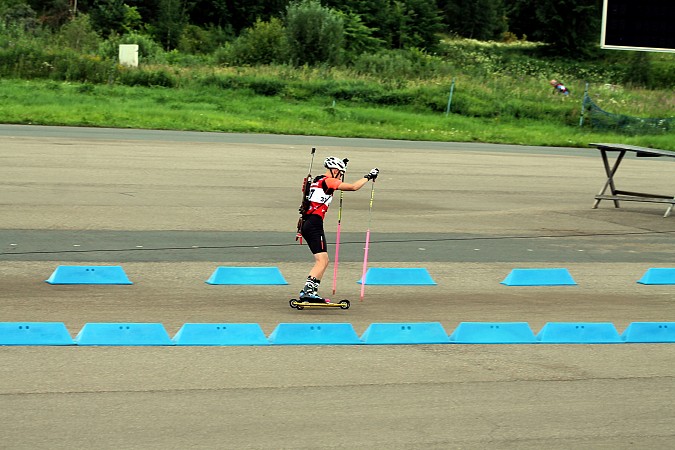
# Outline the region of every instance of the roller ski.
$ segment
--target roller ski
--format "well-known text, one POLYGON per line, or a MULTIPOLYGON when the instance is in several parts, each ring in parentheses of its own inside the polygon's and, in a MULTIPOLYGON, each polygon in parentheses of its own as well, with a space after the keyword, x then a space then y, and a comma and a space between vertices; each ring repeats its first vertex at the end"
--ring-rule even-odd
POLYGON ((290 307, 300 310, 307 308, 325 308, 338 307, 342 309, 347 309, 351 306, 349 300, 344 300, 334 303, 329 300, 318 295, 318 284, 308 280, 307 284, 299 294, 298 299, 291 299, 289 302, 290 307))
POLYGON ((350 305, 350 301, 345 299, 338 302, 332 302, 328 299, 318 297, 312 298, 302 297, 298 299, 291 299, 289 302, 290 307, 295 309, 302 310, 306 308, 332 308, 349 309, 350 305))

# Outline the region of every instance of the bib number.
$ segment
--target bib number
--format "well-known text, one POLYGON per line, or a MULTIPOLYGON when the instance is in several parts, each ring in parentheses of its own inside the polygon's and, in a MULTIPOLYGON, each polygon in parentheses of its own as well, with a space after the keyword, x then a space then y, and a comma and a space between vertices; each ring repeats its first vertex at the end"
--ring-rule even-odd
POLYGON ((312 188, 309 193, 308 198, 311 202, 323 204, 328 205, 332 202, 332 195, 325 194, 325 192, 321 189, 312 188))

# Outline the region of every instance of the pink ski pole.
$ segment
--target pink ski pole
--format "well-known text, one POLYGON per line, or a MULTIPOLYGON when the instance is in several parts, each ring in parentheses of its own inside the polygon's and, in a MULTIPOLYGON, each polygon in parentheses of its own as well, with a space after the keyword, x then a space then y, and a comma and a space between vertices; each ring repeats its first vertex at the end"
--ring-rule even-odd
POLYGON ((373 182, 371 189, 371 195, 369 207, 369 211, 368 228, 366 234, 366 239, 364 253, 364 258, 362 274, 361 282, 360 301, 363 301, 364 297, 366 281, 366 277, 368 256, 369 249, 370 231, 370 226, 372 213, 372 209, 374 194, 374 189, 375 179, 373 182))
POLYGON ((334 264, 332 294, 335 295, 336 291, 337 278, 339 257, 340 233, 341 229, 341 219, 343 199, 343 191, 340 191, 340 199, 338 213, 338 220, 336 236, 334 264))

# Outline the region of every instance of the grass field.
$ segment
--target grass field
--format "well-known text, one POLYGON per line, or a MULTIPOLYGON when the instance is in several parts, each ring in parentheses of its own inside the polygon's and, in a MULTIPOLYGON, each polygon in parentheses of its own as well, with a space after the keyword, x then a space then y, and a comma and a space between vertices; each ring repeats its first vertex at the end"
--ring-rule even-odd
POLYGON ((172 52, 142 58, 136 70, 120 66, 111 55, 81 52, 55 46, 52 42, 25 37, 0 50, 0 122, 4 123, 288 134, 397 139, 582 147, 591 142, 613 142, 675 150, 675 55, 663 54, 640 58, 625 52, 605 52, 601 58, 591 61, 571 61, 541 56, 536 43, 518 42, 510 44, 457 39, 444 40, 439 53, 429 54, 414 50, 383 52, 361 56, 342 67, 273 65, 241 66, 218 60, 217 54, 197 56, 172 52), (596 105, 611 114, 642 119, 666 119, 660 130, 611 130, 585 120, 581 128, 583 92, 587 91, 596 105), (548 80, 552 78, 562 79, 573 93, 567 97, 554 94, 548 80), (629 80, 635 77, 652 79, 650 89, 629 80))
MULTIPOLYGON (((423 111, 413 106, 383 106, 355 100, 337 101, 327 96, 312 96, 303 101, 282 95, 258 95, 250 89, 224 89, 212 86, 158 87, 102 85, 44 80, 0 80, 0 121, 5 123, 208 131, 311 135, 441 141, 507 143, 511 144, 584 147, 591 142, 615 142, 675 150, 675 134, 632 136, 595 132, 587 128, 538 119, 503 116, 489 118, 434 111, 423 111)), ((572 112, 581 108, 581 98, 549 96, 548 101, 561 103, 572 112)))

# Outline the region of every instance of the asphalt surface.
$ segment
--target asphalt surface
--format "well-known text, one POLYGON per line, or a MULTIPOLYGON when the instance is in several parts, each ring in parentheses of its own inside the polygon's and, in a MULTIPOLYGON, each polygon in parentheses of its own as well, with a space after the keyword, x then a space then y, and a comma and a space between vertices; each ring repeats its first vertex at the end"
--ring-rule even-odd
MULTIPOLYGON (((663 218, 663 205, 636 203, 590 208, 605 179, 598 150, 331 138, 20 126, 0 126, 0 321, 63 321, 73 335, 89 322, 161 322, 172 336, 186 322, 258 323, 268 335, 282 322, 350 323, 360 336, 372 322, 440 322, 449 333, 462 321, 528 322, 535 333, 548 322, 612 322, 620 333, 633 321, 674 321, 673 286, 647 286, 635 283, 649 267, 673 267, 675 218, 663 218), (350 157, 348 182, 376 166, 381 169, 369 211, 370 187, 344 196, 337 297, 353 300, 350 310, 293 311, 287 301, 299 290, 312 262, 308 250, 294 241, 301 182, 309 167, 311 146, 318 148, 313 174, 327 155, 350 157), (366 229, 371 229, 370 267, 426 267, 437 286, 367 286, 365 300, 358 301, 366 229), (61 286, 44 283, 57 266, 77 263, 120 264, 135 284, 128 286, 61 286), (290 284, 279 286, 211 286, 204 282, 219 265, 277 266, 290 284), (577 286, 511 287, 499 284, 514 267, 567 267, 577 286)), ((675 354, 672 344, 563 345, 448 345, 404 346, 140 347, 0 347, 0 447, 7 448, 500 448, 671 448, 675 435, 674 380, 675 354)), ((641 192, 672 193, 673 165, 670 158, 625 160, 616 179, 622 188, 641 192)), ((327 216, 331 257, 334 250, 337 201, 327 216)), ((332 266, 324 279, 322 293, 331 293, 332 266)))

